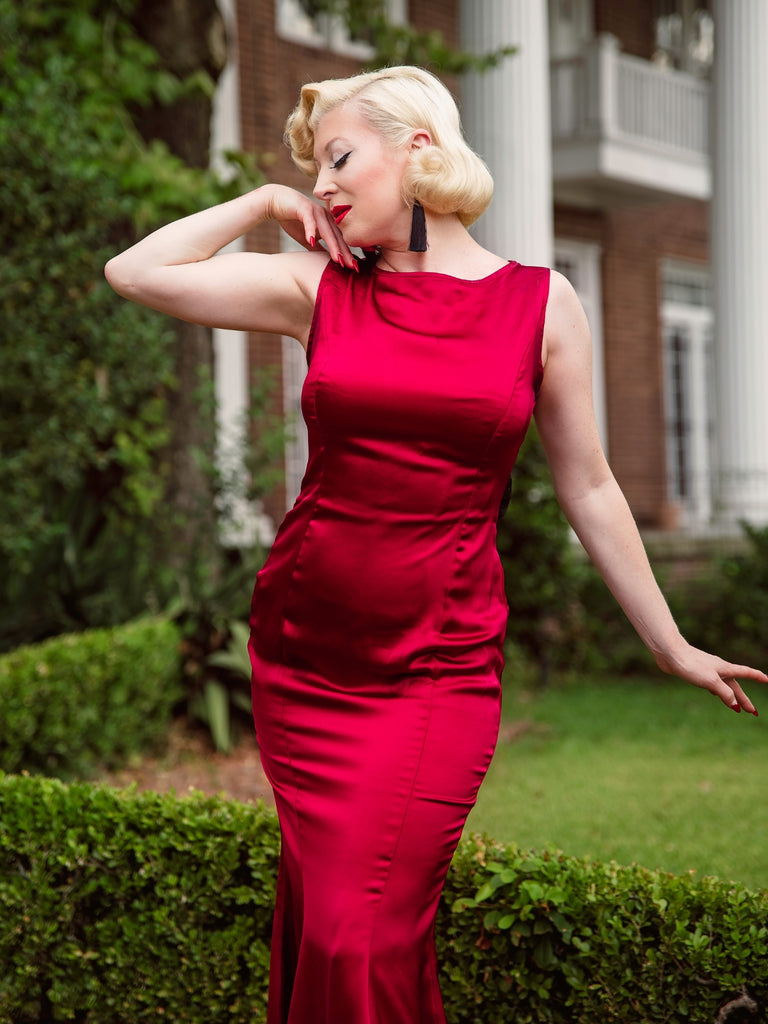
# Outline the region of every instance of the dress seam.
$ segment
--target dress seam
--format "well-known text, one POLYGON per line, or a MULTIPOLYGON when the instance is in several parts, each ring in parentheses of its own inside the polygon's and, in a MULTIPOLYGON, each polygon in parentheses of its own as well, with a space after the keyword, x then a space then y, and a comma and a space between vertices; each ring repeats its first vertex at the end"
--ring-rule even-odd
POLYGON ((479 485, 481 474, 492 446, 502 428, 513 401, 521 385, 520 369, 530 348, 530 344, 522 354, 518 368, 518 374, 507 403, 475 469, 474 477, 460 524, 458 528, 456 545, 454 549, 452 563, 443 597, 443 605, 438 636, 444 639, 448 610, 450 592, 455 583, 460 544, 470 511, 474 506, 471 499, 475 494, 479 485))
MULTIPOLYGON (((377 902, 374 917, 371 924, 370 937, 368 945, 368 958, 369 1012, 371 1005, 371 981, 370 966, 373 962, 372 949, 379 915, 387 886, 391 878, 392 869, 401 840, 407 814, 412 802, 419 770, 421 766, 426 745, 430 722, 432 717, 434 700, 435 680, 430 679, 429 704, 425 719, 420 747, 414 766, 409 789, 404 804, 395 840, 392 846, 388 862, 386 873, 377 902)), ((372 1020, 377 1019, 372 1015, 372 1020)))

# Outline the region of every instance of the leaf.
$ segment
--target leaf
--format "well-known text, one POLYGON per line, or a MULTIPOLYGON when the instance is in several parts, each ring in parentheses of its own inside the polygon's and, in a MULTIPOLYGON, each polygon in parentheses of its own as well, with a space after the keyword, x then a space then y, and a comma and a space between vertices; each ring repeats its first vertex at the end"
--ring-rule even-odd
POLYGON ((203 696, 206 714, 206 718, 216 750, 222 753, 230 753, 232 742, 230 725, 229 696, 226 688, 219 681, 207 680, 203 689, 203 696))

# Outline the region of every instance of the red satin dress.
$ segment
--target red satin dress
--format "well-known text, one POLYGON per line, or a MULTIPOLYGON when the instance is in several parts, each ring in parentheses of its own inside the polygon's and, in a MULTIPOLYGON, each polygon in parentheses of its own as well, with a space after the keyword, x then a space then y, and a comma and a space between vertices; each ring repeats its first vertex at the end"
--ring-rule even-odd
POLYGON ((274 791, 283 837, 271 954, 268 1024, 444 1024, 433 937, 435 912, 449 863, 495 748, 500 712, 500 677, 507 608, 495 538, 500 499, 531 417, 541 373, 541 345, 549 271, 510 263, 480 281, 432 273, 350 272, 330 262, 321 280, 311 332, 302 408, 309 435, 309 461, 299 497, 283 523, 253 592, 251 645, 254 715, 263 764, 274 791))

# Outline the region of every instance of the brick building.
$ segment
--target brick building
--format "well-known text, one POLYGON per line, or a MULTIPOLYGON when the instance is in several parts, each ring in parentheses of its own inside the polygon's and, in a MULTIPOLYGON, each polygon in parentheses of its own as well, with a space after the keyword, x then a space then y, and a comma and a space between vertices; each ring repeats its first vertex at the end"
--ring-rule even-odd
MULTIPOLYGON (((510 258, 556 266, 572 280, 588 313, 594 341, 596 412, 611 465, 641 526, 705 536, 742 518, 768 522, 768 406, 761 392, 768 379, 768 348, 760 328, 768 324, 768 180, 768 73, 762 52, 768 42, 768 3, 757 0, 490 0, 389 0, 391 18, 442 31, 448 41, 482 52, 510 42, 519 52, 492 72, 449 83, 458 96, 466 133, 493 172, 497 188, 492 207, 473 230, 484 245, 510 258)), ((284 122, 304 82, 355 73, 366 51, 364 42, 349 39, 339 24, 312 14, 312 0, 226 0, 229 29, 237 54, 219 91, 215 140, 277 155, 270 177, 309 192, 309 180, 295 170, 281 141, 284 122)), ((295 417, 303 374, 303 351, 292 341, 265 335, 218 339, 219 393, 225 418, 245 402, 245 367, 280 366, 282 406, 295 417)), ((286 451, 286 486, 266 511, 278 520, 298 490, 305 454, 301 433, 286 451)), ((274 252, 287 242, 267 223, 248 242, 274 252)))

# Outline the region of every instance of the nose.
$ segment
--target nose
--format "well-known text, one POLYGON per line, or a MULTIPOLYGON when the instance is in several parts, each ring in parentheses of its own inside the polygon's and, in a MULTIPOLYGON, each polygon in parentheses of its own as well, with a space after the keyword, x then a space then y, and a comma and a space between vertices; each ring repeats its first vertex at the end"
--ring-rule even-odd
POLYGON ((320 201, 327 201, 330 195, 336 192, 337 188, 332 178, 332 175, 328 173, 328 169, 321 169, 318 173, 313 191, 313 195, 320 201))

